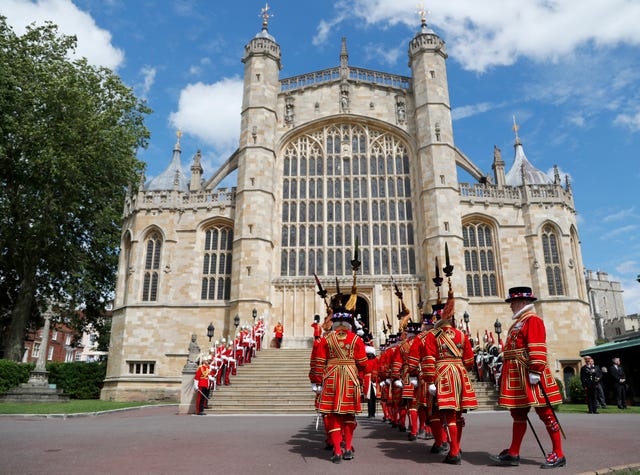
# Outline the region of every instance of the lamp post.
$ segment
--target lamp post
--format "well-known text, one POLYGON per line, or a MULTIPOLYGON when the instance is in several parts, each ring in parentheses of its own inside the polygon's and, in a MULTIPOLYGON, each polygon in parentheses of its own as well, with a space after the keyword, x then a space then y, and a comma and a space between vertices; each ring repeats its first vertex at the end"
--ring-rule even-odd
POLYGON ((240 315, 236 314, 233 321, 234 321, 234 325, 236 329, 236 333, 237 331, 237 327, 239 326, 240 320, 239 316, 240 315))
POLYGON ((256 308, 255 307, 252 311, 252 315, 254 323, 255 326, 256 316, 257 318, 257 313, 258 313, 256 308))
POLYGON ((466 333, 469 338, 470 335, 469 326, 470 316, 468 312, 466 310, 463 315, 463 319, 465 324, 466 333))
POLYGON ((502 330, 502 325, 501 323, 497 318, 494 324, 494 328, 498 338, 498 342, 500 346, 501 343, 501 339, 500 335, 502 330))
POLYGON ((210 343, 214 335, 215 329, 215 328, 212 322, 208 325, 207 330, 207 335, 209 339, 209 341, 210 343))

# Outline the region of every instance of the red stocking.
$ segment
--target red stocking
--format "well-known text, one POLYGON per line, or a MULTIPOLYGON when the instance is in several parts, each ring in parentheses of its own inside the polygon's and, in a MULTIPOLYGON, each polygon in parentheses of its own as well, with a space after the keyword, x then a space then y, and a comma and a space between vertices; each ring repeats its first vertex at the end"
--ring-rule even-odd
POLYGON ((357 426, 356 420, 354 415, 344 415, 343 417, 345 446, 345 450, 353 450, 352 445, 352 441, 354 432, 357 426))
POLYGON ((525 408, 511 409, 510 411, 513 419, 512 436, 512 440, 511 445, 508 450, 508 453, 512 455, 519 455, 521 444, 522 441, 527 429, 527 415, 529 408, 525 408))

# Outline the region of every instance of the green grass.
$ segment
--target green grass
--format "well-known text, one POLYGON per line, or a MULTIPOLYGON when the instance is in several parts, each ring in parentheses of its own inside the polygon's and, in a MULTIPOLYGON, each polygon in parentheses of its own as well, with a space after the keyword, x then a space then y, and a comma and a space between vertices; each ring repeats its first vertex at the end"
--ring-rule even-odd
POLYGON ((170 403, 144 402, 118 402, 89 399, 90 400, 71 400, 67 402, 26 403, 0 402, 0 414, 65 414, 88 413, 118 409, 170 403))
MULTIPOLYGON (((608 405, 606 409, 598 409, 598 413, 609 414, 640 414, 640 406, 630 406, 626 409, 618 409, 616 405, 608 405)), ((557 408, 558 412, 565 413, 588 413, 587 405, 583 403, 584 404, 562 404, 557 408)))

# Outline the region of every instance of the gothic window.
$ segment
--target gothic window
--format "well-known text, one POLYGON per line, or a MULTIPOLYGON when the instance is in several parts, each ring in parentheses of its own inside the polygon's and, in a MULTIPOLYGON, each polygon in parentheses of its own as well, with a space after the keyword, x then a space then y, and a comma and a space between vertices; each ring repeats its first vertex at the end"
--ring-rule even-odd
MULTIPOLYGON (((230 296, 230 281, 232 258, 233 230, 228 226, 222 225, 215 225, 205 229, 204 234, 203 265, 201 287, 201 300, 228 300, 230 296)), ((286 242, 286 227, 282 229, 283 242, 286 242)))
POLYGON ((152 232, 147 238, 145 244, 145 260, 142 301, 157 301, 160 272, 160 265, 162 245, 162 240, 159 232, 152 232))
POLYGON ((497 296, 497 277, 493 233, 492 229, 488 224, 480 222, 463 224, 463 238, 464 256, 467 290, 468 297, 482 297, 497 296))
POLYGON ((554 228, 549 224, 544 226, 542 233, 542 242, 549 295, 564 295, 564 281, 561 269, 561 262, 559 247, 559 241, 558 236, 554 228))
POLYGON ((409 159, 407 146, 396 136, 368 126, 350 124, 339 124, 317 129, 293 139, 283 149, 283 162, 286 166, 282 195, 282 248, 280 272, 282 276, 303 276, 315 272, 320 275, 349 275, 352 250, 356 237, 361 247, 362 272, 367 276, 393 273, 408 274, 415 273, 415 254, 410 217, 409 159), (324 221, 331 224, 326 230, 320 225, 324 221), (346 144, 351 154, 343 154, 346 144), (294 236, 296 227, 299 234, 294 236))

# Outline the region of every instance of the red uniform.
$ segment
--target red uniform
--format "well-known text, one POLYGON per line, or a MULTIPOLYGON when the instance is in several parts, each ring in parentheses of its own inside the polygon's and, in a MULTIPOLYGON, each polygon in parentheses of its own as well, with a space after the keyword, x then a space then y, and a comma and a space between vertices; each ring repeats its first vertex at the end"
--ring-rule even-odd
POLYGON ((445 461, 452 463, 456 458, 459 465, 460 453, 460 444, 464 422, 462 411, 478 408, 478 403, 466 367, 472 367, 474 362, 474 355, 469 341, 465 334, 453 326, 451 320, 447 319, 439 321, 434 331, 428 332, 425 338, 425 346, 426 356, 423 361, 422 378, 428 385, 435 385, 435 396, 438 408, 449 435, 450 449, 445 461))
POLYGON ((319 340, 311 365, 310 378, 311 382, 323 386, 318 403, 318 411, 326 415, 325 424, 332 441, 334 456, 339 459, 342 455, 342 441, 344 432, 345 451, 352 459, 352 439, 356 426, 355 414, 361 412, 359 372, 364 370, 367 360, 364 344, 361 338, 343 326, 339 326, 336 330, 330 332, 319 340))
POLYGON ((197 395, 196 404, 196 414, 200 415, 204 415, 204 409, 209 398, 209 390, 210 382, 213 377, 211 367, 208 362, 203 362, 198 368, 194 377, 194 384, 197 395))
POLYGON ((278 323, 274 328, 274 335, 276 344, 276 348, 280 348, 281 346, 283 337, 284 329, 282 324, 278 323))

